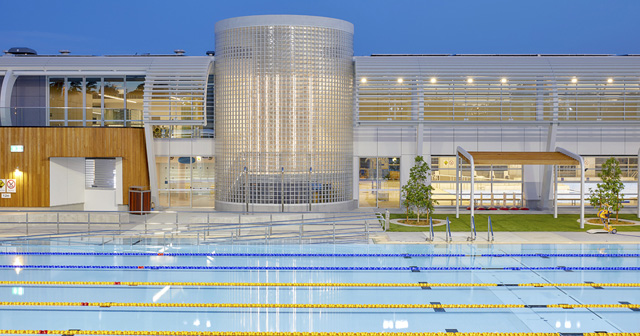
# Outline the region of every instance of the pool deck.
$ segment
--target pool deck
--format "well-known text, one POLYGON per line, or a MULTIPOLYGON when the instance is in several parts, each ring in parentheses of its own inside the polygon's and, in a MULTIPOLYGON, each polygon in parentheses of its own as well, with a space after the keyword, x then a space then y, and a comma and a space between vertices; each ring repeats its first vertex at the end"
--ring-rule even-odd
MULTIPOLYGON (((452 232, 452 241, 448 244, 604 244, 640 244, 640 232, 619 232, 616 234, 591 234, 583 232, 494 232, 494 242, 487 241, 487 232, 478 232, 475 241, 471 242, 466 239, 471 235, 466 232, 452 232)), ((428 232, 386 232, 378 234, 372 238, 372 242, 376 244, 447 244, 444 233, 440 231, 436 233, 433 242, 427 241, 428 232)))

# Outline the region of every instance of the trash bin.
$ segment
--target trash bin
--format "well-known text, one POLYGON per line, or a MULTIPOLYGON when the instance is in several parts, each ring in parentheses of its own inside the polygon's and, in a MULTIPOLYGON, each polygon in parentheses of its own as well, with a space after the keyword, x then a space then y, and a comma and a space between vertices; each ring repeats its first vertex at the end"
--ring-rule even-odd
POLYGON ((131 186, 129 190, 129 210, 131 214, 138 214, 140 215, 149 213, 151 210, 151 193, 148 187, 138 186, 131 186))

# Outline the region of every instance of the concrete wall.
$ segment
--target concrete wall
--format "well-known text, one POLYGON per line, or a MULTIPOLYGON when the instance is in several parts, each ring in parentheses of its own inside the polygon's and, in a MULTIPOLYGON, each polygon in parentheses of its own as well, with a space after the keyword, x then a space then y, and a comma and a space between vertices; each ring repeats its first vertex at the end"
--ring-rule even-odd
POLYGON ((169 138, 156 138, 154 141, 154 154, 157 156, 200 156, 209 157, 215 155, 215 140, 211 138, 177 138, 173 139, 169 138))

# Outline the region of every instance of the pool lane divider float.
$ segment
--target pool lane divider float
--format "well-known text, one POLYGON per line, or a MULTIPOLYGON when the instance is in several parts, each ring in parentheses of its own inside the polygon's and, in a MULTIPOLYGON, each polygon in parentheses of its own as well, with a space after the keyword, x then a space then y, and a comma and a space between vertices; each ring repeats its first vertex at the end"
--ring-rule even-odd
POLYGON ((295 303, 286 304, 284 303, 160 303, 138 302, 49 302, 45 301, 31 302, 0 301, 0 306, 4 306, 13 307, 17 306, 38 307, 48 306, 49 307, 99 307, 103 308, 116 307, 159 308, 266 308, 321 309, 432 309, 436 310, 449 309, 510 309, 525 308, 580 309, 630 309, 634 311, 640 310, 640 304, 621 303, 613 304, 557 304, 539 305, 517 304, 443 304, 439 303, 421 304, 317 304, 295 303))
POLYGON ((73 269, 96 270, 219 270, 223 271, 227 270, 240 271, 244 270, 249 271, 331 271, 409 271, 413 272, 420 271, 456 271, 479 270, 489 270, 493 271, 506 270, 514 271, 519 270, 528 270, 541 271, 548 270, 571 271, 636 271, 640 270, 640 266, 632 266, 628 267, 618 266, 612 267, 558 266, 522 267, 479 267, 457 266, 446 266, 440 267, 430 266, 424 267, 410 266, 406 267, 400 266, 396 267, 388 266, 365 266, 361 267, 355 266, 351 267, 343 266, 235 266, 162 266, 154 265, 140 266, 118 265, 112 266, 90 265, 0 265, 0 269, 73 269))
POLYGON ((502 336, 640 336, 640 333, 621 332, 619 333, 595 332, 591 333, 579 333, 575 332, 567 333, 546 333, 524 332, 503 333, 489 332, 298 332, 280 332, 270 331, 260 332, 246 331, 242 332, 226 331, 172 331, 132 330, 30 330, 0 329, 0 334, 7 335, 40 335, 44 334, 67 335, 113 335, 132 336, 136 335, 145 336, 291 336, 295 335, 306 336, 493 336, 497 335, 502 336))
POLYGON ((532 287, 536 288, 545 287, 576 287, 609 288, 640 287, 640 283, 595 283, 591 282, 579 283, 517 283, 513 284, 495 283, 430 283, 426 282, 412 283, 258 283, 236 282, 130 282, 84 281, 0 281, 0 286, 109 286, 128 286, 151 287, 163 287, 167 286, 182 287, 348 287, 367 287, 378 288, 382 287, 401 288, 422 288, 427 287, 431 288, 436 287, 443 288, 458 287, 532 287))
POLYGON ((640 257, 640 253, 505 253, 495 254, 491 253, 485 254, 449 254, 427 253, 200 253, 198 252, 192 253, 150 252, 0 252, 0 255, 18 255, 49 256, 175 256, 190 256, 229 257, 401 257, 405 258, 420 257, 541 257, 543 258, 556 257, 640 257))

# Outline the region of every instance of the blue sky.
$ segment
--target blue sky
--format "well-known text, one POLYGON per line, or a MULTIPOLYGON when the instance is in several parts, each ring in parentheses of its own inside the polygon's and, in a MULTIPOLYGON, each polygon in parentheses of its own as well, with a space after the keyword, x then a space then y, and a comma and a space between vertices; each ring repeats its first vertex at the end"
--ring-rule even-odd
POLYGON ((167 54, 176 49, 184 49, 188 55, 204 55, 206 50, 214 50, 214 23, 222 19, 238 16, 268 14, 298 14, 334 17, 352 22, 355 26, 354 50, 356 55, 382 54, 481 53, 572 53, 640 54, 640 39, 639 0, 431 0, 361 1, 337 0, 249 1, 198 1, 182 0, 130 1, 112 0, 56 1, 0 0, 0 51, 16 46, 34 47, 40 54, 56 54, 61 49, 68 49, 74 54, 131 54, 140 53, 167 54))

